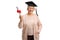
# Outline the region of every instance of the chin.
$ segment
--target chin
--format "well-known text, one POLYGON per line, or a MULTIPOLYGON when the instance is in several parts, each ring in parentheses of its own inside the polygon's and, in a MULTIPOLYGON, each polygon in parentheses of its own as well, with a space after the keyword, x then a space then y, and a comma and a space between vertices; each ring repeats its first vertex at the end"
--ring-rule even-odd
POLYGON ((28 13, 32 13, 34 12, 30 12, 28 13))

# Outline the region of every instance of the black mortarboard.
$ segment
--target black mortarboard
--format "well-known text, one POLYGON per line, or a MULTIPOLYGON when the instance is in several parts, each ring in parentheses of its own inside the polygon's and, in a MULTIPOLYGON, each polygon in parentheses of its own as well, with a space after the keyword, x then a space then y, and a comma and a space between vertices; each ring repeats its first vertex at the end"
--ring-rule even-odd
POLYGON ((32 6, 37 7, 37 6, 34 2, 30 1, 26 2, 25 2, 28 6, 32 6))
MULTIPOLYGON (((32 6, 37 7, 37 5, 32 1, 27 1, 29 2, 25 2, 28 6, 32 6)), ((37 16, 38 16, 37 12, 37 8, 36 11, 37 16)))

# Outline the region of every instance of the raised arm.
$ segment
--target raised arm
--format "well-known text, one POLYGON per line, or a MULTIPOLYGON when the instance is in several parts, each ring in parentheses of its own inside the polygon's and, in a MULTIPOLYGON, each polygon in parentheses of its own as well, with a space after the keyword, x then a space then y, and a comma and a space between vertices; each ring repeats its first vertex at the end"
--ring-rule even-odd
POLYGON ((20 20, 18 24, 18 27, 21 28, 23 27, 23 16, 19 15, 21 16, 19 16, 20 20))

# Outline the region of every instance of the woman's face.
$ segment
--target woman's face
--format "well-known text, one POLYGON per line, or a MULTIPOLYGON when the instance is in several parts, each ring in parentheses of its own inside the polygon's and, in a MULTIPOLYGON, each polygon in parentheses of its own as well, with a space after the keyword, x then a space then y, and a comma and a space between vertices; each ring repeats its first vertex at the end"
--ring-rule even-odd
POLYGON ((28 6, 27 10, 28 10, 29 13, 33 13, 33 12, 35 8, 32 6, 28 6))

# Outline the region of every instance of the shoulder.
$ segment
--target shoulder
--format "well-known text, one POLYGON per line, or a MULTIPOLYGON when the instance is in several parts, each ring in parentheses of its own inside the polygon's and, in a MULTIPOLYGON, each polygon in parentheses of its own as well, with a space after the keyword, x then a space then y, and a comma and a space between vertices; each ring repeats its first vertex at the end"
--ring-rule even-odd
POLYGON ((38 16, 36 14, 33 15, 38 16))
POLYGON ((34 16, 37 20, 40 20, 39 15, 38 17, 35 13, 34 16))
POLYGON ((34 13, 34 17, 38 18, 39 17, 35 14, 34 13))

